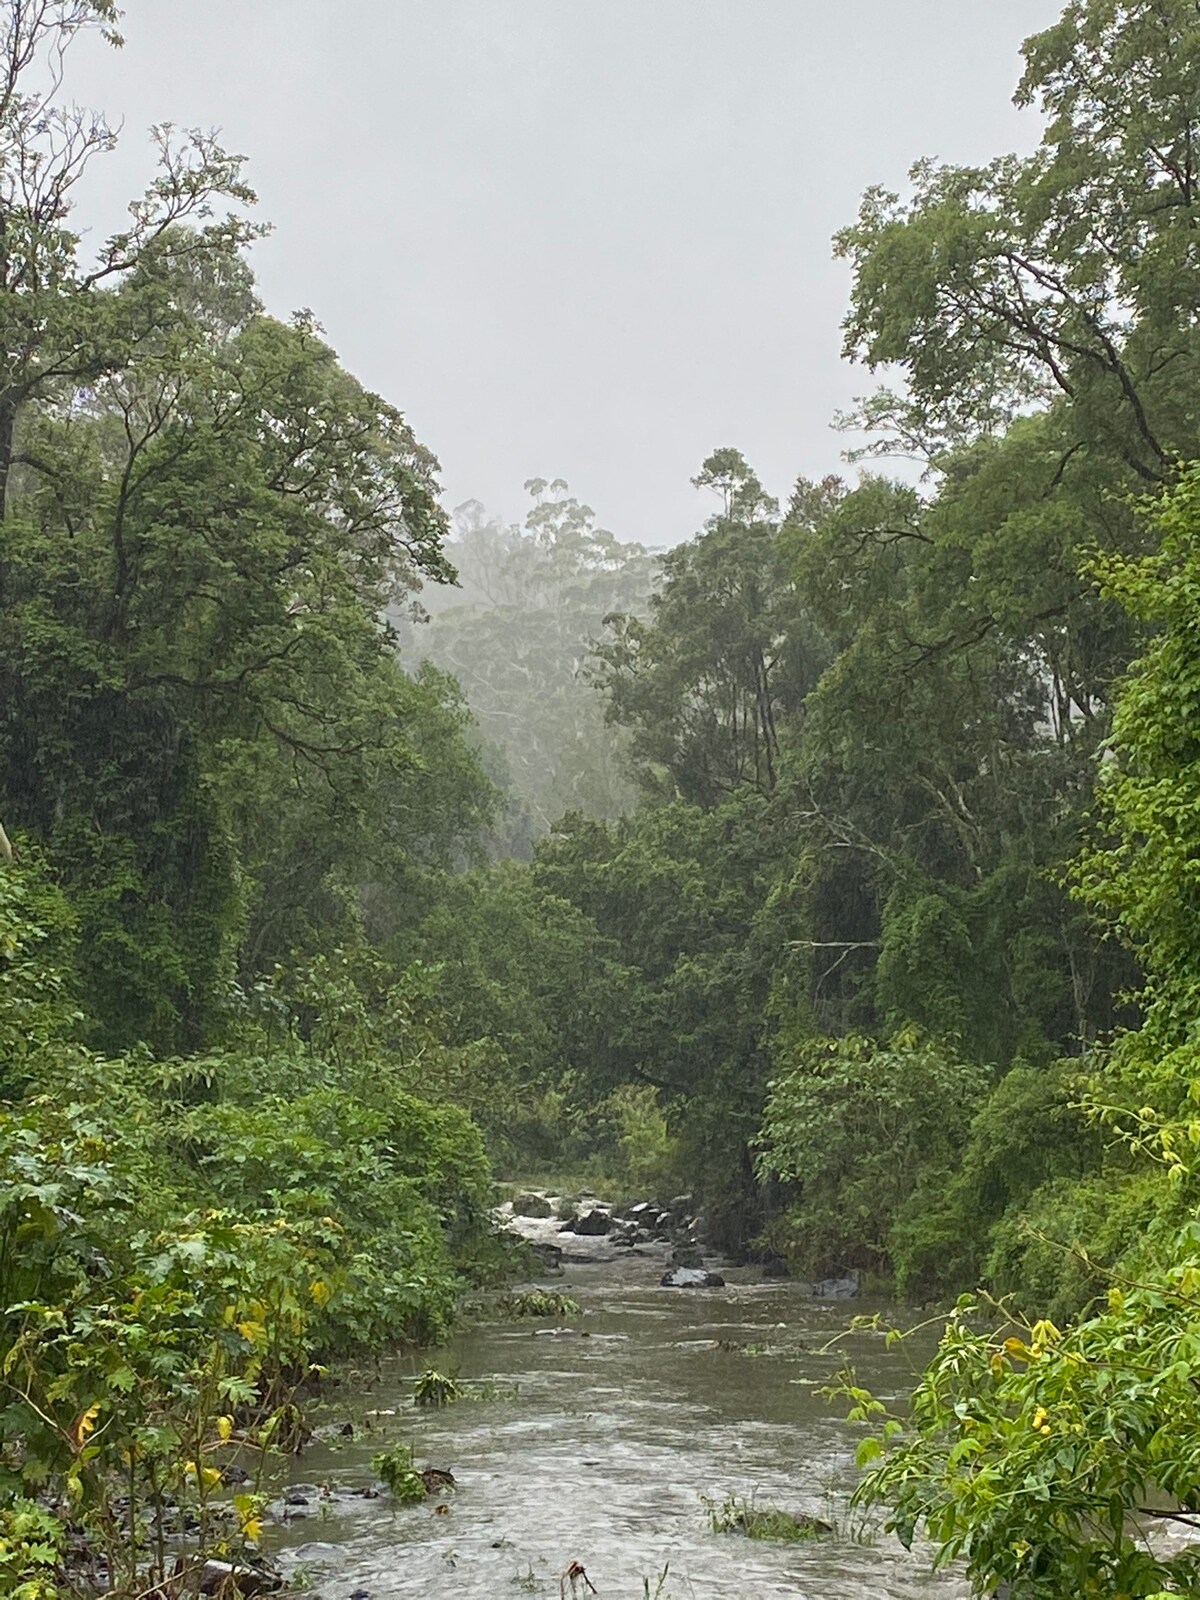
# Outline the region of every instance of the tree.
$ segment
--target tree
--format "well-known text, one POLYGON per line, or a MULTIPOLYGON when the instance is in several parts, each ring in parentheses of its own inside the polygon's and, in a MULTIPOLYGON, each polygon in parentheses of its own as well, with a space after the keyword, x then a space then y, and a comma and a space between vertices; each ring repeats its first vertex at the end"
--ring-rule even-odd
POLYGON ((10 473, 17 462, 36 468, 36 457, 18 451, 21 414, 34 402, 61 397, 128 366, 143 341, 168 333, 170 305, 151 306, 143 296, 132 309, 126 281, 148 254, 174 256, 182 264, 227 251, 262 231, 245 220, 242 209, 256 198, 241 177, 242 158, 226 153, 213 136, 194 129, 179 135, 167 124, 153 130, 160 170, 144 195, 130 204, 128 225, 110 235, 91 264, 80 258, 80 239, 69 227, 74 191, 94 156, 114 148, 117 136, 102 116, 59 101, 64 59, 73 40, 83 30, 98 26, 110 43, 120 44, 114 0, 7 0, 0 15, 0 520, 7 512, 10 473), (236 207, 220 220, 211 216, 217 202, 236 207))
POLYGON ((1143 557, 1098 556, 1092 569, 1103 590, 1145 626, 1148 641, 1120 688, 1108 750, 1097 790, 1099 834, 1094 836, 1078 863, 1078 890, 1107 913, 1119 933, 1135 948, 1148 976, 1142 995, 1145 1022, 1118 1045, 1117 1064, 1131 1074, 1160 1116, 1181 1114, 1193 1096, 1195 1023, 1200 1011, 1200 953, 1195 920, 1200 907, 1200 749, 1196 718, 1200 700, 1200 628, 1196 625, 1200 595, 1200 469, 1194 465, 1154 505, 1154 521, 1161 535, 1156 551, 1143 557))
POLYGON ((818 1030, 918 1023, 999 1065, 1041 1037, 1069 1050, 1112 1022, 1110 994, 1127 976, 1049 877, 1069 856, 1092 782, 1094 753, 1106 730, 1110 687, 1132 648, 1129 621, 1077 574, 1080 552, 1101 527, 1108 543, 1137 544, 1126 510, 1110 501, 1112 477, 1079 458, 1058 474, 1060 418, 1046 414, 1019 420, 1002 440, 980 442, 947 456, 936 496, 870 474, 814 526, 788 523, 781 534, 794 579, 838 655, 810 696, 786 766, 784 786, 807 841, 818 1030))
POLYGON ((236 978, 249 983, 289 953, 357 922, 364 883, 407 874, 467 850, 490 811, 489 790, 464 743, 465 716, 452 685, 434 673, 411 679, 399 670, 383 609, 423 579, 448 580, 434 462, 398 412, 346 374, 307 316, 287 326, 261 314, 235 234, 190 233, 178 223, 147 237, 108 294, 114 318, 137 335, 88 387, 31 391, 21 410, 21 454, 0 536, 6 622, 0 654, 3 807, 10 824, 42 838, 69 865, 82 924, 90 1013, 111 1048, 142 1036, 163 1048, 194 1048, 216 1029, 236 978))
POLYGON ((569 810, 609 818, 631 808, 636 794, 628 776, 625 739, 605 722, 604 703, 590 677, 590 648, 610 612, 644 613, 657 560, 639 545, 625 544, 596 525, 592 510, 569 494, 565 482, 534 479, 526 485, 534 500, 522 529, 490 522, 477 502, 459 508, 447 553, 459 572, 457 590, 428 591, 424 598, 430 622, 402 628, 402 653, 410 661, 426 657, 458 680, 494 758, 493 771, 511 796, 507 848, 525 854, 530 838, 544 833, 569 810))
POLYGON ((769 1230, 772 1243, 809 1277, 851 1268, 889 1275, 895 1266, 895 1229, 905 1206, 921 1186, 943 1184, 960 1158, 972 1117, 987 1092, 988 1075, 975 1064, 957 1059, 909 1030, 883 1047, 853 1035, 839 1040, 777 1036, 773 1049, 775 1071, 765 1106, 757 1168, 762 1177, 784 1180, 797 1198, 769 1230))
MULTIPOLYGON (((1111 1266, 1095 1260, 1089 1239, 1062 1245, 1108 1288, 1065 1333, 1045 1319, 1024 1324, 1006 1307, 964 1296, 914 1397, 911 1424, 888 1423, 895 1445, 865 1480, 862 1497, 891 1505, 894 1526, 907 1543, 921 1524, 938 1545, 940 1560, 963 1556, 980 1591, 1004 1581, 1015 1600, 1049 1600, 1062 1594, 1159 1596, 1194 1593, 1198 1574, 1195 1546, 1174 1550, 1142 1535, 1138 1519, 1163 1519, 1195 1529, 1200 1426, 1194 1381, 1200 1253, 1196 1032, 1200 955, 1194 927, 1195 861, 1200 855, 1195 709, 1200 680, 1200 474, 1193 467, 1157 505, 1161 550, 1139 560, 1106 558, 1097 565, 1104 588, 1157 630, 1119 691, 1098 809, 1107 832, 1084 852, 1079 867, 1080 890, 1101 903, 1148 964, 1145 1022, 1119 1036, 1110 1059, 1095 1062, 1087 1095, 1094 1121, 1119 1137, 1127 1158, 1106 1163, 1099 1223, 1124 1220, 1123 1247, 1111 1266), (981 1312, 993 1327, 980 1332, 981 1312)), ((880 1416, 883 1407, 855 1389, 859 1416, 880 1416)), ((1061 1214, 1066 1197, 1058 1184, 1045 1191, 1061 1214)), ((872 1439, 859 1456, 876 1460, 883 1445, 872 1439)))
POLYGON ((906 381, 903 396, 882 392, 866 405, 858 421, 935 462, 950 445, 1000 431, 1020 413, 1062 397, 1070 422, 1062 459, 1080 450, 1107 453, 1144 485, 1170 477, 1177 453, 1196 431, 1197 287, 1192 244, 1200 199, 1197 164, 1200 118, 1193 87, 1200 64, 1200 32, 1191 0, 1071 0, 1058 23, 1028 40, 1017 104, 1038 107, 1048 119, 1040 148, 1027 160, 1005 155, 979 168, 917 164, 909 201, 876 188, 867 192, 856 224, 838 235, 838 252, 851 262, 855 281, 845 329, 847 354, 876 366, 897 363, 906 381))
MULTIPOLYGON (((632 749, 643 787, 652 794, 712 807, 747 783, 768 796, 779 779, 783 719, 798 713, 825 660, 824 642, 810 625, 779 553, 779 506, 767 494, 738 451, 726 448, 709 456, 694 483, 718 493, 723 506, 697 538, 669 552, 663 559, 661 585, 654 597, 649 621, 623 615, 612 619, 612 636, 599 647, 600 679, 609 695, 609 718, 633 731, 632 749)), ((836 499, 837 487, 828 483, 816 491, 819 500, 836 499)))
POLYGON ((748 785, 721 806, 704 810, 679 800, 646 809, 612 824, 569 816, 535 850, 532 877, 541 894, 579 908, 610 952, 606 1002, 586 1069, 598 1096, 630 1083, 657 1089, 706 1208, 714 1237, 740 1249, 761 1224, 760 1196, 755 1192, 750 1145, 758 1126, 768 1073, 766 1041, 770 974, 786 935, 788 916, 774 905, 770 890, 787 845, 786 818, 748 785))

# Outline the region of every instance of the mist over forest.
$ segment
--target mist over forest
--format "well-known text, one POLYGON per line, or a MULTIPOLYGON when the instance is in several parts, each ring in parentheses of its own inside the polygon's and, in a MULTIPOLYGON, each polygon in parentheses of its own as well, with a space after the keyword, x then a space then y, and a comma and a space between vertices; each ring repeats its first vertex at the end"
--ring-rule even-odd
MULTIPOLYGON (((753 438, 695 440, 696 532, 653 549, 599 524, 587 484, 530 477, 519 523, 476 501, 446 507, 436 451, 403 394, 377 395, 342 363, 314 314, 266 305, 250 261, 262 232, 251 161, 229 152, 218 134, 164 125, 154 135, 158 167, 102 238, 76 226, 79 193, 118 138, 70 92, 80 38, 121 45, 111 0, 4 0, 0 5, 0 1593, 28 1600, 264 1593, 310 1576, 288 1530, 307 1494, 384 1497, 415 1563, 472 1525, 470 1462, 422 1467, 371 1383, 393 1383, 412 1413, 493 1402, 519 1416, 522 1383, 501 1382, 519 1318, 646 1316, 579 1347, 577 1377, 692 1290, 746 1323, 677 1324, 662 1391, 702 1344, 712 1405, 750 1407, 730 1423, 749 1463, 758 1434, 748 1380, 720 1376, 745 1359, 811 1361, 780 1382, 774 1425, 846 1486, 846 1511, 759 1506, 751 1473, 680 1537, 820 1545, 822 1593, 918 1582, 861 1552, 893 1537, 963 1594, 1161 1598, 1200 1593, 1200 12, 1193 0, 1071 0, 1014 62, 1017 102, 1040 117, 1033 152, 958 165, 913 153, 903 191, 864 194, 832 247, 849 275, 843 353, 862 380, 838 476, 796 460, 789 493, 777 499, 759 480, 753 438), (891 1326, 918 1354, 868 1381, 827 1354, 841 1337, 875 1361, 891 1326), (306 1447, 335 1488, 294 1488, 291 1457, 306 1447), (789 1384, 820 1393, 826 1411, 791 1423, 789 1384), (494 1354, 495 1373, 460 1372, 462 1350, 494 1354), (338 1489, 338 1449, 362 1477, 338 1489)), ((524 1586, 588 1583, 579 1549, 524 1586)), ((816 1582, 807 1568, 755 1568, 756 1582, 816 1582)), ((608 1384, 619 1421, 646 1426, 630 1395, 608 1384)), ((388 1557, 380 1594, 417 1593, 388 1557)), ((348 1592, 344 1577, 314 1577, 319 1595, 348 1592)))

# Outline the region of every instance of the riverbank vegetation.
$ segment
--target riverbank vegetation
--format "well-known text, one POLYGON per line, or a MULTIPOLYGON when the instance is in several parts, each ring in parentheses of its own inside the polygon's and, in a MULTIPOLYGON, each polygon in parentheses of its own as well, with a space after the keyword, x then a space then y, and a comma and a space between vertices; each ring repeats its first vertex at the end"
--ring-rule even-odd
POLYGON ((108 0, 0 9, 10 89, 0 100, 0 1255, 0 1574, 27 1600, 76 1584, 142 1594, 193 1553, 254 1549, 264 1460, 303 1439, 302 1391, 323 1358, 444 1335, 463 1285, 503 1277, 491 1175, 605 1171, 633 1191, 696 1194, 714 1242, 813 1278, 859 1271, 919 1300, 970 1290, 916 1399, 915 1429, 880 1457, 869 1490, 1017 1599, 1190 1592, 1191 1556, 1147 1553, 1130 1518, 1185 1518, 1195 1503, 1196 1226, 1200 634, 1200 375, 1197 371, 1200 27, 1191 4, 1078 0, 1027 45, 1018 101, 1044 113, 1040 148, 971 168, 918 163, 904 197, 873 190, 836 245, 852 272, 846 353, 896 379, 847 418, 861 470, 770 496, 738 449, 715 449, 694 480, 713 511, 696 538, 658 555, 611 536, 561 482, 534 480, 527 524, 503 530, 478 506, 446 519, 433 458, 400 411, 346 373, 308 313, 281 322, 260 304, 245 253, 260 229, 241 163, 207 134, 159 131, 157 172, 118 230, 89 254, 71 222, 75 186, 114 141, 104 120, 47 99, 39 63, 85 28, 116 29, 108 0), (978 1332, 1002 1301, 1017 1331, 978 1332))

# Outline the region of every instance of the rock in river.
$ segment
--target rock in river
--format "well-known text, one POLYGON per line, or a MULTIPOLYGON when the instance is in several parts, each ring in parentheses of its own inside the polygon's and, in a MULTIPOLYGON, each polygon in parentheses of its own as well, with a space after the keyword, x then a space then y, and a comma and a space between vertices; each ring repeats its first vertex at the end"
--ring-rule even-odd
POLYGON ((220 1560, 211 1559, 204 1562, 192 1580, 199 1595, 238 1595, 246 1598, 275 1592, 283 1587, 283 1577, 277 1574, 244 1564, 237 1564, 220 1560))
POLYGON ((593 1209, 578 1217, 570 1226, 575 1235, 592 1236, 600 1236, 608 1234, 613 1226, 613 1217, 609 1212, 593 1209))
POLYGON ((543 1195, 531 1193, 524 1193, 515 1197, 512 1206, 514 1216, 538 1219, 547 1218, 553 1215, 553 1207, 548 1199, 543 1195))
POLYGON ((815 1298, 848 1299, 856 1297, 859 1292, 859 1275, 857 1271, 853 1271, 847 1275, 839 1278, 830 1278, 813 1282, 810 1291, 815 1298))
POLYGON ((721 1275, 702 1268, 677 1266, 668 1271, 660 1280, 661 1286, 684 1288, 716 1288, 725 1286, 725 1280, 721 1275))

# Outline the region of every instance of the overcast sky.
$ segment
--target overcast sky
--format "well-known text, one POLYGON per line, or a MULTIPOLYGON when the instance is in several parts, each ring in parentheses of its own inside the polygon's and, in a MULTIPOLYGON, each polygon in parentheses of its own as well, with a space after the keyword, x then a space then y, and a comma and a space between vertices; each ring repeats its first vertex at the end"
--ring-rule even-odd
POLYGON ((111 53, 93 39, 75 47, 68 90, 126 122, 121 152, 93 172, 87 215, 117 227, 122 204, 148 174, 147 125, 162 120, 222 128, 228 146, 244 153, 274 235, 254 252, 264 300, 277 315, 311 306, 347 367, 401 408, 442 462, 447 507, 474 496, 509 520, 523 515, 525 478, 562 476, 617 535, 661 546, 691 535, 712 508, 688 483, 713 447, 738 445, 781 497, 795 476, 838 470, 845 441, 829 429, 832 415, 872 381, 841 361, 839 325, 849 288, 845 265, 831 261, 830 234, 855 216, 860 191, 875 182, 897 188, 918 156, 970 162, 1036 143, 1038 120, 1011 107, 1022 38, 1057 18, 1058 0, 125 0, 125 49, 111 53))

